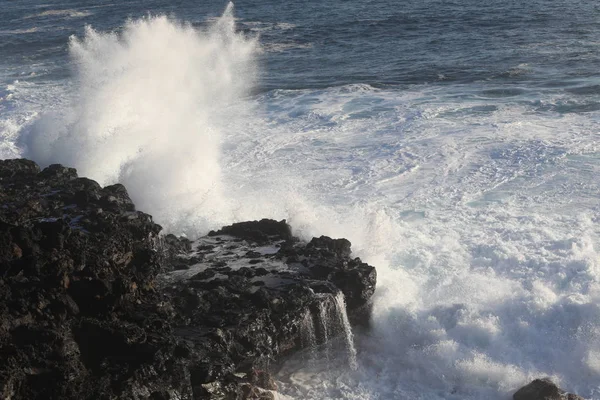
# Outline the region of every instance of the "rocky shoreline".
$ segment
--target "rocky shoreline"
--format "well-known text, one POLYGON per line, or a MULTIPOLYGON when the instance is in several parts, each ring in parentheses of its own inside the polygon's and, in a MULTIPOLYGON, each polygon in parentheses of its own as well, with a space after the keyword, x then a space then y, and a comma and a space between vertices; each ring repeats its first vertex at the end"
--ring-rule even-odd
MULTIPOLYGON (((350 323, 368 323, 370 302, 376 286, 376 269, 352 256, 350 241, 322 236, 306 243, 294 237, 285 221, 264 220, 235 223, 194 241, 163 234, 150 215, 136 210, 125 188, 118 184, 102 188, 93 180, 78 177, 74 169, 54 164, 42 170, 32 160, 0 160, 0 364, 0 399, 12 400, 31 399, 274 399, 276 387, 268 368, 275 361, 302 348, 322 343, 334 336, 346 336, 349 367, 357 363, 349 329, 350 323)), ((581 399, 561 391, 548 380, 537 380, 515 392, 514 400, 557 399, 581 399)))
MULTIPOLYGON (((161 227, 148 215, 136 210, 122 184, 101 188, 95 181, 77 177, 76 170, 55 164, 43 170, 29 160, 0 160, 0 358, 0 399, 141 399, 272 398, 274 386, 267 369, 272 361, 303 346, 302 328, 308 318, 316 318, 316 310, 339 307, 339 299, 345 300, 343 312, 356 319, 365 318, 376 281, 376 269, 350 256, 350 244, 346 239, 316 238, 307 243, 294 238, 286 221, 265 220, 233 224, 194 242, 171 235, 160 236, 161 227)), ((313 341, 325 340, 327 332, 314 335, 313 341)))

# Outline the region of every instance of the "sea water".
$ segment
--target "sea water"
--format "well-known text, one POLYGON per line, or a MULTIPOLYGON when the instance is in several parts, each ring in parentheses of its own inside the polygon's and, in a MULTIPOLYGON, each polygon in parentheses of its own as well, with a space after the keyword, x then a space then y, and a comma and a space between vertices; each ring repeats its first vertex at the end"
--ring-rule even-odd
POLYGON ((234 5, 219 1, 140 1, 102 2, 81 0, 4 2, 0 4, 0 158, 29 157, 43 165, 62 162, 104 185, 124 182, 139 209, 151 213, 166 231, 193 237, 234 221, 267 217, 289 220, 297 236, 325 235, 351 239, 354 254, 378 268, 378 279, 369 331, 355 331, 356 369, 346 362, 308 363, 281 369, 282 393, 300 399, 508 399, 517 388, 537 377, 549 376, 567 390, 600 400, 600 296, 599 219, 600 9, 594 2, 557 0, 523 2, 459 0, 288 1, 240 0, 234 5))

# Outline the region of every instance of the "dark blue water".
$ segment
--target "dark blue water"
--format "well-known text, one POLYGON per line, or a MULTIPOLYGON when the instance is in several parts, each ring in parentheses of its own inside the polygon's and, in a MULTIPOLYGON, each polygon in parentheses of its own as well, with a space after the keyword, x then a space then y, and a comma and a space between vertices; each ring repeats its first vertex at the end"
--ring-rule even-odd
MULTIPOLYGON (((484 81, 514 87, 552 88, 582 86, 591 78, 597 78, 600 56, 597 51, 600 7, 593 2, 556 0, 552 1, 498 1, 485 3, 473 0, 457 1, 338 1, 334 2, 306 1, 273 2, 239 0, 236 4, 236 15, 239 19, 238 29, 251 35, 260 33, 261 42, 268 50, 261 59, 264 66, 261 87, 265 89, 327 87, 352 83, 367 83, 378 87, 439 82, 450 84, 484 81)), ((126 18, 137 18, 152 14, 167 14, 200 27, 209 18, 219 16, 225 6, 225 2, 213 1, 204 4, 188 1, 125 1, 117 3, 90 1, 46 2, 42 5, 35 1, 3 2, 0 20, 0 57, 3 69, 13 72, 13 78, 25 72, 20 66, 29 66, 52 76, 67 76, 67 40, 70 35, 81 35, 87 23, 99 30, 118 30, 126 18)), ((575 92, 586 97, 597 93, 594 86, 575 92)))

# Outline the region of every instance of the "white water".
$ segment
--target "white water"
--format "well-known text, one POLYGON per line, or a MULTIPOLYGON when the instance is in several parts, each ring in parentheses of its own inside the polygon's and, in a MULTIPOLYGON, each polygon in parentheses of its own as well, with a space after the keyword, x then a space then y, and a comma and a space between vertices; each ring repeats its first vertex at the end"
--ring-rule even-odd
MULTIPOLYGON (((2 121, 3 154, 25 154, 43 164, 61 162, 77 167, 80 173, 106 184, 121 181, 126 185, 139 208, 150 213, 170 230, 192 234, 235 220, 266 217, 287 218, 300 236, 327 234, 351 239, 355 253, 378 268, 379 278, 373 313, 372 330, 367 336, 357 335, 357 372, 344 367, 328 374, 302 369, 305 398, 324 399, 508 399, 513 391, 535 377, 551 376, 567 389, 600 400, 600 335, 599 188, 598 113, 568 114, 537 110, 535 102, 487 98, 479 94, 486 85, 454 88, 429 86, 394 92, 356 85, 322 90, 276 91, 252 98, 245 97, 254 82, 256 42, 235 33, 230 9, 210 30, 201 33, 163 17, 129 22, 121 36, 89 30, 87 36, 70 43, 78 77, 72 105, 57 105, 54 115, 25 114, 18 122, 2 121)), ((535 93, 546 107, 570 100, 535 93)), ((25 87, 17 84, 12 93, 26 95, 25 87)))
POLYGON ((293 139, 277 133, 263 142, 272 149, 269 155, 287 166, 297 166, 297 172, 317 188, 330 187, 317 203, 331 202, 332 208, 316 207, 302 216, 307 226, 319 228, 308 232, 349 237, 357 254, 378 267, 379 281, 374 310, 373 330, 367 338, 359 338, 359 371, 339 378, 301 382, 321 389, 318 395, 311 391, 311 398, 350 398, 373 399, 399 398, 454 399, 508 399, 513 391, 534 377, 551 376, 566 388, 592 398, 599 398, 598 340, 599 328, 598 188, 593 179, 598 170, 596 116, 536 114, 527 106, 509 104, 484 115, 457 114, 477 102, 448 103, 445 98, 430 100, 437 93, 426 89, 400 95, 368 88, 350 88, 313 94, 286 94, 276 101, 291 112, 310 97, 310 109, 299 122, 284 117, 280 123, 300 136, 293 139), (351 113, 339 111, 360 106, 370 110, 374 101, 380 107, 389 109, 371 118, 351 119, 351 113), (327 123, 303 132, 296 127, 310 127, 316 116, 327 123), (335 160, 336 170, 325 171, 326 160, 335 160))

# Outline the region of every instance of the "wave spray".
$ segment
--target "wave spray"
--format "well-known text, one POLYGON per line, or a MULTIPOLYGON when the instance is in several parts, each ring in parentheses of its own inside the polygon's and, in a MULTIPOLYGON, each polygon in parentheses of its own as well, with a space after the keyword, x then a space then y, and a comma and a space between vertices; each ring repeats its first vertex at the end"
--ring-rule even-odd
POLYGON ((58 163, 76 167, 80 175, 92 178, 104 185, 120 182, 126 186, 138 208, 150 213, 168 230, 193 234, 207 228, 212 214, 223 214, 229 206, 222 193, 219 162, 221 122, 236 118, 230 106, 242 100, 254 84, 256 75, 255 56, 258 50, 257 40, 235 32, 233 4, 229 3, 223 15, 202 31, 163 16, 151 17, 127 22, 120 33, 101 33, 87 26, 84 38, 71 37, 69 48, 76 74, 76 90, 71 107, 59 113, 43 115, 22 137, 26 155, 43 165, 58 163))

